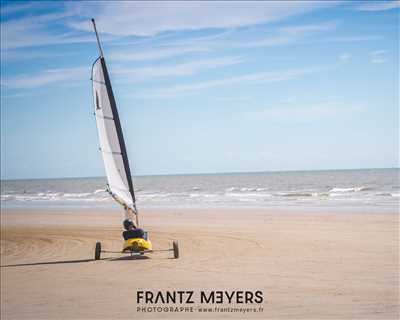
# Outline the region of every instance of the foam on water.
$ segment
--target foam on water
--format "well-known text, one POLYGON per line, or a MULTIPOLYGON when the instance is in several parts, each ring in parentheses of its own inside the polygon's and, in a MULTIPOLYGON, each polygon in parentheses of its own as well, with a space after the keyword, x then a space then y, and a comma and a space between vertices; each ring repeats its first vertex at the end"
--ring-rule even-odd
MULTIPOLYGON (((379 207, 398 212, 399 202, 399 169, 382 169, 380 170, 355 170, 300 172, 287 172, 235 174, 189 175, 135 177, 135 189, 138 205, 143 206, 174 206, 215 207, 254 206, 258 207, 291 206, 300 206, 317 207, 332 206, 336 207, 347 206, 365 208, 379 207)), ((84 178, 80 179, 68 179, 1 181, 1 201, 3 205, 18 205, 29 206, 37 203, 43 206, 64 205, 79 205, 87 203, 103 206, 113 205, 113 201, 105 189, 106 182, 104 178, 84 178)))
POLYGON ((373 188, 369 187, 362 186, 360 187, 339 188, 337 187, 331 189, 329 192, 336 193, 342 193, 357 192, 370 190, 373 188))

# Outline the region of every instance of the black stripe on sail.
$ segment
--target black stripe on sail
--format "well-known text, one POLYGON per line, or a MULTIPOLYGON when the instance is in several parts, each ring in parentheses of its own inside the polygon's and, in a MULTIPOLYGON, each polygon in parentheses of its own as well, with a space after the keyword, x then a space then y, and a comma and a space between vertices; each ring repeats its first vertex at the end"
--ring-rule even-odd
POLYGON ((100 60, 105 81, 107 92, 110 102, 111 109, 113 116, 115 124, 121 152, 122 157, 128 184, 130 194, 131 194, 133 202, 135 203, 135 197, 132 180, 129 163, 127 156, 126 148, 123 136, 122 129, 117 109, 115 99, 113 93, 109 76, 104 58, 100 56, 100 60))
POLYGON ((122 153, 120 152, 110 151, 104 150, 100 148, 99 149, 100 151, 107 154, 122 155, 122 153))
POLYGON ((96 117, 101 118, 106 120, 110 120, 113 121, 114 119, 114 118, 106 116, 102 116, 97 114, 95 114, 96 117))

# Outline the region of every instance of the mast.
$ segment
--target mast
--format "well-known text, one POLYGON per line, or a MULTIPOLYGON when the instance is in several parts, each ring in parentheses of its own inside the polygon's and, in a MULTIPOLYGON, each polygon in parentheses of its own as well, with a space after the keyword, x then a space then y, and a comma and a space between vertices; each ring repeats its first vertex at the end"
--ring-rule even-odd
POLYGON ((91 19, 95 32, 100 55, 94 64, 94 67, 99 61, 102 74, 101 81, 94 79, 92 75, 93 86, 101 86, 102 90, 106 89, 106 101, 99 103, 99 98, 96 89, 95 93, 96 109, 95 114, 97 118, 96 121, 112 121, 114 126, 103 124, 101 126, 108 134, 116 136, 118 143, 110 147, 109 142, 100 132, 102 129, 98 126, 101 149, 106 168, 108 183, 109 181, 107 190, 113 198, 115 200, 124 207, 126 218, 131 218, 134 214, 136 221, 136 226, 139 226, 138 211, 136 207, 136 201, 125 143, 117 108, 114 96, 99 37, 94 19, 91 19), (131 207, 124 201, 123 196, 126 198, 126 192, 129 192, 131 207), (112 117, 105 117, 103 109, 108 107, 112 117), (121 189, 120 185, 116 186, 112 184, 114 180, 118 182, 122 181, 125 188, 121 189), (117 170, 110 169, 110 162, 112 167, 115 166, 117 170), (104 103, 104 107, 99 105, 104 103), (122 165, 119 164, 122 159, 122 165), (102 149, 104 144, 105 150, 102 149), (112 158, 109 160, 110 154, 112 158), (114 150, 119 149, 118 152, 114 150))
POLYGON ((93 25, 97 41, 97 42, 99 49, 100 53, 100 57, 103 58, 103 52, 99 38, 99 37, 96 26, 95 21, 93 18, 91 20, 93 25))

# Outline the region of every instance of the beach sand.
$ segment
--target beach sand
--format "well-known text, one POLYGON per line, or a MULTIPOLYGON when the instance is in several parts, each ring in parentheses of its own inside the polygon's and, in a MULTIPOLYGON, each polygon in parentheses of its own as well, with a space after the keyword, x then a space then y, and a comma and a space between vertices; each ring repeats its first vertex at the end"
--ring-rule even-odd
POLYGON ((142 210, 141 221, 150 234, 154 248, 169 248, 173 239, 180 241, 181 257, 175 260, 170 252, 153 254, 141 259, 112 259, 110 254, 100 261, 93 261, 95 241, 101 240, 104 249, 120 251, 122 211, 118 210, 75 210, 3 209, 1 215, 1 319, 81 319, 158 318, 183 319, 214 318, 305 319, 399 319, 399 273, 398 214, 308 213, 245 209, 239 210, 218 209, 190 210, 142 210), (165 291, 192 290, 198 293, 202 290, 261 290, 263 294, 262 312, 253 313, 147 313, 137 312, 136 295, 137 290, 165 291))

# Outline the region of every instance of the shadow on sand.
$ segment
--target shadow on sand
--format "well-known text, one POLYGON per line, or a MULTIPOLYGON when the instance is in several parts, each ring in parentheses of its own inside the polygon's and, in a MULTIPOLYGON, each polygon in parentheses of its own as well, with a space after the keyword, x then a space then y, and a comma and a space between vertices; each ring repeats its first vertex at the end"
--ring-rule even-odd
MULTIPOLYGON (((26 263, 14 264, 2 265, 0 266, 1 268, 30 266, 49 265, 63 264, 82 263, 93 262, 97 260, 91 259, 81 259, 79 260, 64 260, 60 261, 42 262, 26 263)), ((99 259, 99 260, 108 261, 114 261, 135 260, 144 260, 149 259, 149 257, 142 255, 133 255, 133 256, 111 257, 107 257, 99 259)))
POLYGON ((44 262, 27 263, 15 264, 4 265, 0 266, 1 268, 12 267, 32 266, 41 265, 46 265, 61 264, 78 263, 82 263, 94 261, 94 259, 82 259, 78 260, 64 260, 60 261, 44 262))
POLYGON ((149 259, 149 257, 144 255, 133 255, 131 256, 123 256, 119 257, 103 258, 102 260, 116 261, 133 260, 145 260, 149 259))

